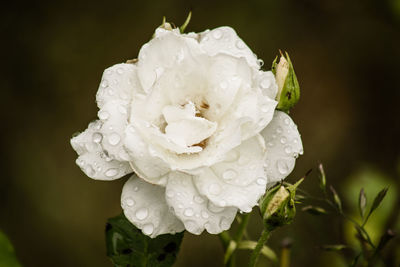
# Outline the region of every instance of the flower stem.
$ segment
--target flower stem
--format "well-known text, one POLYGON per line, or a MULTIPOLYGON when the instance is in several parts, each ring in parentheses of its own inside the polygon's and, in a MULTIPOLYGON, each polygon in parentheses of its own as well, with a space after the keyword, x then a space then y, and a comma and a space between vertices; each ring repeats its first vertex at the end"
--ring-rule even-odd
POLYGON ((254 250, 251 255, 249 265, 247 266, 252 267, 254 267, 255 266, 262 248, 264 245, 264 244, 268 239, 271 232, 271 230, 265 229, 262 232, 260 237, 254 250))

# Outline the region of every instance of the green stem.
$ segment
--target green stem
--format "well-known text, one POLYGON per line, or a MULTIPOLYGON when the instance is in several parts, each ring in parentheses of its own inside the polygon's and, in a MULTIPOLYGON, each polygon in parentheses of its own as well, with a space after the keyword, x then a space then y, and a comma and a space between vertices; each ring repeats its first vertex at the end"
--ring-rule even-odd
MULTIPOLYGON (((240 219, 239 227, 237 231, 234 236, 233 240, 235 245, 239 243, 242 239, 244 234, 245 234, 247 225, 249 221, 250 215, 250 213, 247 213, 243 215, 241 221, 240 219)), ((233 244, 229 239, 227 246, 225 246, 225 252, 224 261, 226 262, 226 266, 232 267, 235 266, 235 259, 234 250, 236 249, 236 245, 233 249, 230 245, 234 245, 233 244)))
POLYGON ((268 239, 271 232, 270 230, 264 229, 262 232, 260 237, 254 250, 251 255, 249 265, 247 266, 251 267, 255 267, 262 248, 264 245, 264 244, 268 239))
POLYGON ((250 215, 250 213, 247 213, 243 215, 242 220, 236 233, 234 237, 234 239, 237 243, 241 241, 246 230, 247 225, 249 221, 250 215))

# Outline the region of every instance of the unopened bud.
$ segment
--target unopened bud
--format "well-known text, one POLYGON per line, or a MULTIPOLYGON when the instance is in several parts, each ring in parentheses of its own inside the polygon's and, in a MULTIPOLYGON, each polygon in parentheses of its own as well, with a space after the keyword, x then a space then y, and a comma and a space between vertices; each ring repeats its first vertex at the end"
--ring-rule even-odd
POLYGON ((278 87, 278 91, 276 99, 278 102, 277 109, 287 112, 298 102, 300 95, 300 89, 296 75, 294 71, 293 65, 287 52, 283 55, 282 53, 278 64, 276 57, 272 65, 272 71, 275 75, 276 80, 278 87))

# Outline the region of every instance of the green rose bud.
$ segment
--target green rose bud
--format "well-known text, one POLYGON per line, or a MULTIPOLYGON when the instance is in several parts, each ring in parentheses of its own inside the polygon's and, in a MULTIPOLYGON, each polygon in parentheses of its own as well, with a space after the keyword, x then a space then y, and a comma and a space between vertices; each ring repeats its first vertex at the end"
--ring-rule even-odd
POLYGON ((267 192, 260 202, 260 210, 263 217, 264 223, 267 230, 271 231, 276 228, 285 225, 289 224, 292 222, 296 212, 295 205, 295 193, 296 189, 303 180, 303 178, 296 183, 297 184, 285 186, 280 184, 267 191, 267 192))
POLYGON ((283 111, 287 113, 298 101, 300 96, 300 89, 298 81, 296 75, 294 71, 293 65, 287 52, 285 52, 286 56, 284 56, 281 52, 281 56, 277 64, 277 56, 272 65, 272 71, 275 75, 276 80, 278 87, 278 91, 276 99, 278 102, 277 109, 283 111))

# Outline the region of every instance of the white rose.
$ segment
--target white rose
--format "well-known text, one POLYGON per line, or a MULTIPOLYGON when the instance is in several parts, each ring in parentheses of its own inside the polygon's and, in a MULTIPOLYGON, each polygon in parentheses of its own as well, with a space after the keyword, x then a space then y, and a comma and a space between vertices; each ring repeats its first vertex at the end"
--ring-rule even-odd
POLYGON ((137 62, 133 64, 117 64, 105 70, 96 98, 99 107, 98 120, 91 123, 85 131, 71 140, 72 145, 79 155, 77 163, 90 178, 101 180, 113 180, 134 172, 124 186, 121 199, 124 212, 127 218, 145 234, 154 237, 161 234, 179 232, 185 230, 198 235, 205 229, 213 235, 229 229, 237 211, 250 212, 270 184, 286 177, 293 170, 296 157, 302 153, 302 143, 296 126, 288 115, 275 109, 276 105, 277 86, 273 73, 260 70, 257 58, 231 27, 222 27, 200 33, 181 34, 178 30, 157 29, 153 38, 141 48, 137 62))

